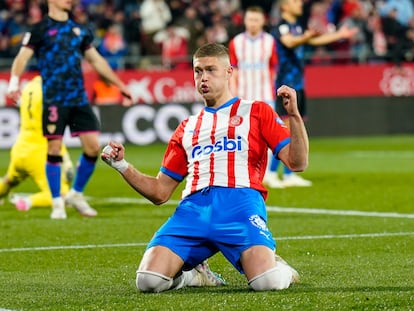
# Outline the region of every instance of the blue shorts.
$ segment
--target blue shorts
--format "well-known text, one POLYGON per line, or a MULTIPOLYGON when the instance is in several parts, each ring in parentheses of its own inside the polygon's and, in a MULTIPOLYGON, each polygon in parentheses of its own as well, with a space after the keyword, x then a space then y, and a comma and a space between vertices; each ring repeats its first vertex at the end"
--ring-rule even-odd
POLYGON ((181 201, 173 215, 163 225, 156 233, 148 245, 146 249, 156 246, 163 246, 170 249, 184 260, 184 269, 190 269, 220 251, 240 273, 244 273, 239 260, 243 251, 255 245, 263 245, 275 250, 275 242, 267 226, 267 215, 265 203, 261 193, 256 190, 247 188, 236 188, 208 187, 185 198, 181 201))

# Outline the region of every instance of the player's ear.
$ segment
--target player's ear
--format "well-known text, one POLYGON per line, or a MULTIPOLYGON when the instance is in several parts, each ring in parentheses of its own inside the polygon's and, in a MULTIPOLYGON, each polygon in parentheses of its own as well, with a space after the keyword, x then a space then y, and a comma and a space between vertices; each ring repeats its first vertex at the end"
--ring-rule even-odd
POLYGON ((232 66, 228 66, 227 71, 226 69, 229 80, 232 76, 233 74, 233 67, 232 66))

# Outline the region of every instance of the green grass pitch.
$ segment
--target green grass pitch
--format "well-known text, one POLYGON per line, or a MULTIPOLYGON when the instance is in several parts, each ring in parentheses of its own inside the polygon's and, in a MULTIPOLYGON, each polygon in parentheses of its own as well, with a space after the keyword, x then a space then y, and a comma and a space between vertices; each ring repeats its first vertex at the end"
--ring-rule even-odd
MULTIPOLYGON (((269 207, 269 225, 278 244, 278 253, 301 273, 301 283, 283 291, 264 292, 258 293, 250 291, 244 278, 219 253, 209 260, 211 268, 224 276, 229 285, 219 288, 189 288, 157 294, 141 294, 135 289, 135 272, 146 245, 154 232, 173 212, 175 202, 180 198, 180 191, 176 192, 170 203, 163 206, 153 206, 133 191, 117 173, 100 161, 86 191, 91 203, 100 213, 96 218, 83 218, 72 209, 68 209, 68 219, 64 221, 49 220, 50 209, 40 208, 20 213, 6 200, 0 207, 0 310, 256 310, 414 310, 414 135, 380 137, 311 138, 310 164, 303 176, 313 181, 313 187, 271 190, 267 203, 269 207)), ((127 159, 145 173, 154 174, 158 171, 165 145, 127 146, 127 159)), ((0 176, 5 173, 9 158, 8 150, 0 150, 0 176)), ((14 190, 18 192, 31 192, 36 188, 32 182, 27 181, 14 190)), ((77 159, 80 149, 71 149, 72 158, 77 159)))

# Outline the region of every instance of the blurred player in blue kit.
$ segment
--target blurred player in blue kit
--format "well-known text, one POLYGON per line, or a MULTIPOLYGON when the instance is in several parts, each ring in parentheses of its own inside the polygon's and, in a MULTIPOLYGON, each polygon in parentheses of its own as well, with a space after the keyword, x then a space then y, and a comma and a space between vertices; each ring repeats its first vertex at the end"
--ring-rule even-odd
POLYGON ((83 194, 84 189, 95 168, 100 148, 98 139, 99 131, 99 123, 88 102, 87 95, 85 91, 81 63, 84 57, 98 73, 119 88, 124 97, 124 104, 128 105, 132 103, 130 92, 125 85, 116 75, 105 60, 92 45, 93 35, 90 29, 73 21, 70 17, 70 12, 73 0, 47 0, 48 14, 41 22, 34 25, 31 30, 24 35, 19 53, 13 61, 8 89, 8 96, 17 101, 19 97, 19 80, 32 56, 36 55, 37 63, 43 83, 43 134, 48 140, 48 148, 46 168, 46 174, 52 197, 52 212, 50 216, 53 219, 67 219, 65 204, 73 206, 85 216, 96 216, 97 212, 87 202, 83 194), (82 146, 83 152, 79 160, 74 182, 72 187, 63 200, 61 193, 61 184, 60 180, 62 159, 61 153, 62 139, 66 126, 69 126, 72 136, 79 136, 82 146))
MULTIPOLYGON (((279 59, 276 80, 276 89, 283 85, 289 86, 295 89, 297 93, 299 113, 306 120, 307 114, 304 74, 305 58, 305 45, 325 45, 339 40, 351 38, 357 33, 357 29, 349 28, 344 25, 336 31, 322 34, 316 29, 304 29, 300 23, 299 19, 303 13, 303 0, 280 0, 278 4, 280 8, 281 15, 281 19, 274 29, 278 58, 279 59)), ((273 158, 271 165, 270 171, 266 176, 264 182, 270 187, 288 187, 297 186, 301 187, 311 186, 313 183, 292 172, 289 168, 285 165, 282 182, 280 182, 278 175, 279 159, 273 158)), ((279 115, 284 121, 289 122, 288 114, 283 106, 283 97, 276 97, 276 110, 279 115)))

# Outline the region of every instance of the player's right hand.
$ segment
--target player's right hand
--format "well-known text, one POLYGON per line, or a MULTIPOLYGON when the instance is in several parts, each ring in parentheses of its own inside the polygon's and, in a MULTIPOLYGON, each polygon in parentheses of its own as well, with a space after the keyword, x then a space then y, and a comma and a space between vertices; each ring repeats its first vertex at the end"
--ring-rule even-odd
POLYGON ((16 76, 12 76, 10 79, 7 90, 7 97, 11 99, 15 104, 19 102, 20 96, 21 95, 19 87, 19 78, 16 76))
POLYGON ((129 164, 124 158, 124 154, 125 150, 122 144, 120 144, 113 142, 109 142, 109 144, 104 147, 101 154, 101 159, 107 164, 122 174, 123 173, 128 169, 129 165, 129 164))

